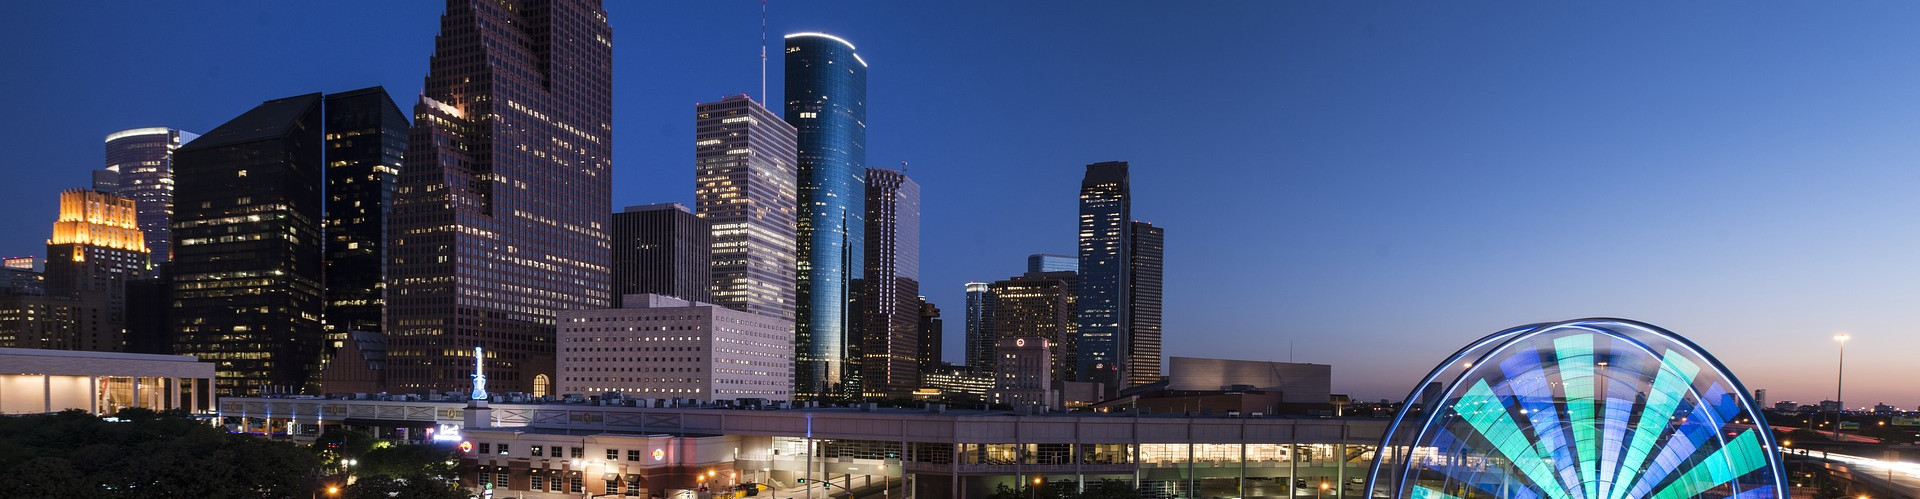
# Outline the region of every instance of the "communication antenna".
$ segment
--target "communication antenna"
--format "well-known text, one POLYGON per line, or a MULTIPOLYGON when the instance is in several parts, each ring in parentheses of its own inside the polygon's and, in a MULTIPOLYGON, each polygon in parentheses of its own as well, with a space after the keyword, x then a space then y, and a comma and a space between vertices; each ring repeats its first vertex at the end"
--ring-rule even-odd
POLYGON ((766 52, 767 0, 762 0, 761 25, 761 45, 760 49, 761 83, 761 102, 763 107, 767 106, 767 56, 766 52))

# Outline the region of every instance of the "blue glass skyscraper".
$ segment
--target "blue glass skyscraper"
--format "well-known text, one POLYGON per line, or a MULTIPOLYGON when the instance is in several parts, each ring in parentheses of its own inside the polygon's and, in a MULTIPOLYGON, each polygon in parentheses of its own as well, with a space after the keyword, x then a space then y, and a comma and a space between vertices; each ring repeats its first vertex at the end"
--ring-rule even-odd
POLYGON ((798 359, 794 391, 799 398, 851 398, 860 395, 858 379, 859 337, 857 332, 860 316, 853 299, 864 269, 866 65, 848 41, 822 33, 798 33, 785 36, 785 120, 798 130, 798 213, 796 254, 798 271, 795 345, 798 359))

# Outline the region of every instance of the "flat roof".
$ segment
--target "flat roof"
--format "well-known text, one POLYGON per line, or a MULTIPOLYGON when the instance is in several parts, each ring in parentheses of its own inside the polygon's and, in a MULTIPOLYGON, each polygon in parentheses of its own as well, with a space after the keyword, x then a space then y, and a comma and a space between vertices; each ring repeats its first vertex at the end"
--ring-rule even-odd
POLYGON ((61 350, 0 347, 0 355, 77 358, 88 359, 137 360, 152 361, 181 362, 193 363, 199 361, 196 357, 188 355, 154 354, 111 352, 61 350))

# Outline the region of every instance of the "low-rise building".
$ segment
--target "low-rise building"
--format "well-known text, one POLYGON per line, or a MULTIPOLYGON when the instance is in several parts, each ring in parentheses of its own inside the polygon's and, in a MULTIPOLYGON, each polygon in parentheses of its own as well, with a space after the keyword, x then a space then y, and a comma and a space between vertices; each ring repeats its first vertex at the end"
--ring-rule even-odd
POLYGON ((622 308, 561 311, 559 317, 556 350, 559 394, 596 394, 615 392, 629 397, 710 400, 762 399, 781 402, 792 399, 793 345, 792 328, 776 318, 655 294, 625 295, 622 308))
POLYGON ((213 393, 214 364, 200 362, 192 356, 10 348, 0 348, 0 414, 36 414, 78 409, 101 415, 110 415, 124 408, 142 408, 156 410, 182 409, 195 413, 211 413, 216 409, 213 393))

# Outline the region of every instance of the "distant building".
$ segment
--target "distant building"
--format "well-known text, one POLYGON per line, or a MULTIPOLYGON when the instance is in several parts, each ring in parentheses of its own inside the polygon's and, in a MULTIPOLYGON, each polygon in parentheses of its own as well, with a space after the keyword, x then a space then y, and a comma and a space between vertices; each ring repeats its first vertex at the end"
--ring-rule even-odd
POLYGON ((1168 377, 1163 381, 1122 390, 1118 397, 1096 405, 1096 409, 1113 410, 1137 408, 1156 413, 1220 414, 1232 411, 1248 414, 1312 414, 1335 415, 1336 402, 1345 404, 1345 396, 1331 394, 1331 366, 1320 364, 1170 357, 1168 377))
POLYGON ((224 397, 312 390, 320 364, 324 335, 320 321, 323 310, 322 184, 323 178, 322 95, 317 93, 268 101, 245 112, 176 151, 175 177, 174 258, 171 271, 172 323, 178 335, 174 352, 193 355, 218 367, 217 392, 224 397))
POLYGON ((1773 403, 1773 408, 1778 411, 1789 412, 1799 411, 1800 405, 1792 401, 1784 400, 1773 403))
POLYGON ((24 270, 38 272, 42 269, 38 258, 31 256, 24 256, 22 257, 5 257, 3 260, 5 269, 24 270))
POLYGON ((1026 273, 1046 272, 1078 272, 1078 259, 1073 256, 1041 253, 1043 254, 1033 254, 1028 256, 1026 273))
POLYGON ((1902 411, 1897 407, 1883 403, 1876 403, 1873 409, 1873 413, 1882 415, 1899 413, 1902 411))
POLYGON ((1053 372, 1055 354, 1050 339, 1035 337, 1002 338, 996 345, 996 367, 994 373, 995 386, 990 395, 993 402, 1018 407, 1033 407, 1058 408, 1058 398, 1052 388, 1056 376, 1053 372))
POLYGON ((981 374, 958 368, 944 368, 923 376, 923 384, 925 388, 935 392, 940 400, 958 403, 977 403, 985 401, 987 394, 995 387, 995 381, 991 374, 981 374))
POLYGON ((862 319, 860 352, 862 390, 866 397, 903 398, 919 386, 920 346, 919 258, 921 199, 919 185, 901 171, 873 168, 866 169, 865 267, 859 299, 862 319))
MULTIPOLYGON (((993 283, 990 288, 993 298, 993 310, 987 320, 996 339, 996 345, 1010 338, 1045 338, 1052 347, 1054 365, 1050 372, 1057 379, 1072 379, 1072 348, 1075 329, 1076 274, 1071 272, 1044 272, 1027 274, 993 283)), ((992 365, 999 366, 997 359, 992 365)))
POLYGON ((0 295, 45 295, 44 273, 36 270, 31 266, 20 268, 10 267, 0 268, 0 295))
POLYGON ((793 348, 790 330, 776 318, 661 295, 641 294, 624 297, 623 308, 562 311, 558 333, 558 392, 595 395, 616 391, 630 397, 712 400, 758 399, 780 401, 793 399, 791 352, 793 348))
POLYGON ((991 284, 982 282, 967 282, 965 286, 963 357, 964 364, 973 372, 991 372, 993 359, 993 346, 996 341, 987 318, 991 309, 991 284))
POLYGON ((796 161, 795 128, 757 102, 743 95, 696 105, 696 213, 712 225, 712 303, 794 322, 796 301, 796 161))
POLYGON ((1763 407, 1767 406, 1767 389, 1755 389, 1753 395, 1757 407, 1763 407))
POLYGON ((1128 256, 1131 262, 1127 277, 1127 326, 1129 333, 1125 338, 1126 365, 1126 386, 1141 386, 1159 381, 1161 376, 1162 348, 1162 300, 1164 229, 1145 222, 1133 221, 1128 256))
POLYGON ((92 351, 125 351, 127 347, 127 288, 130 281, 145 277, 149 269, 148 250, 137 222, 135 201, 121 196, 91 190, 69 190, 60 194, 61 209, 48 243, 44 291, 49 298, 67 298, 76 309, 62 335, 51 338, 53 342, 40 347, 92 351))
POLYGON ((1843 412, 1844 409, 1839 401, 1829 400, 1822 400, 1818 406, 1820 412, 1827 412, 1831 413, 1836 412, 1843 412))
POLYGON ((918 350, 916 355, 918 371, 923 374, 933 372, 942 366, 943 322, 939 308, 933 303, 926 301, 925 297, 919 297, 918 350))
POLYGON ((612 289, 615 308, 619 308, 623 295, 656 294, 697 302, 711 302, 713 232, 707 220, 697 217, 686 207, 677 203, 662 203, 629 207, 612 215, 613 272, 612 289))
POLYGON ((0 387, 0 414, 37 414, 76 409, 99 415, 110 415, 124 408, 142 408, 156 410, 182 409, 195 414, 210 414, 216 410, 213 388, 216 367, 212 364, 199 362, 191 356, 93 352, 12 348, 0 348, 0 387))
POLYGON ((1078 258, 1079 278, 1077 289, 1077 336, 1073 347, 1077 363, 1075 380, 1103 383, 1111 389, 1119 389, 1127 378, 1120 364, 1126 357, 1122 350, 1126 334, 1127 274, 1131 261, 1125 251, 1130 245, 1131 217, 1127 162, 1105 162, 1088 165, 1080 190, 1078 258))
POLYGON ((165 127, 125 129, 105 137, 105 171, 113 172, 114 193, 133 199, 136 205, 138 223, 153 263, 170 261, 172 245, 171 230, 174 189, 173 165, 175 150, 197 138, 196 134, 165 127))

